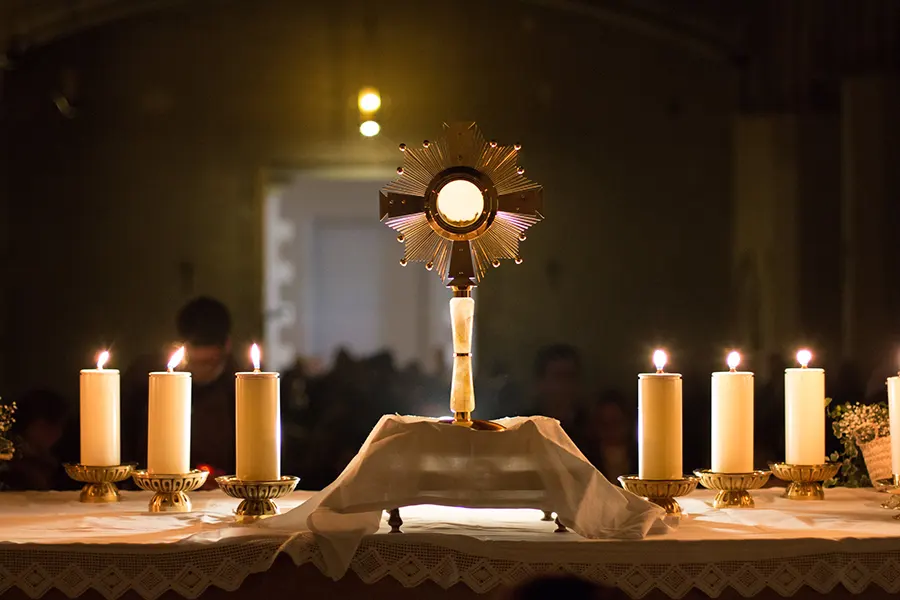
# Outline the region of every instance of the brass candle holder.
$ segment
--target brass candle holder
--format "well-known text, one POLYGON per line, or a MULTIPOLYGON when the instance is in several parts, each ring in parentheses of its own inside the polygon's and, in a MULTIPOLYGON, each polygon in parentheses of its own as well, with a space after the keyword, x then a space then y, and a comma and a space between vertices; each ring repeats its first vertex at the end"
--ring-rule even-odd
POLYGON ((282 476, 279 480, 265 481, 250 481, 240 480, 234 475, 216 477, 217 484, 228 496, 242 500, 235 510, 236 519, 240 522, 249 522, 279 514, 279 509, 273 500, 280 498, 292 492, 299 482, 299 478, 290 476, 282 476))
POLYGON ((676 516, 682 515, 682 510, 675 498, 686 496, 693 492, 700 481, 700 477, 686 476, 682 479, 668 480, 657 480, 641 479, 638 475, 619 476, 618 480, 624 489, 648 500, 664 509, 667 515, 676 516))
MULTIPOLYGON (((880 505, 884 508, 894 510, 900 509, 900 475, 893 475, 892 479, 886 481, 889 481, 888 486, 884 489, 889 495, 888 499, 880 505)), ((895 515, 894 519, 900 520, 900 515, 895 515)))
POLYGON ((403 165, 397 169, 398 177, 380 192, 379 214, 382 221, 397 232, 397 240, 404 244, 404 255, 400 262, 403 267, 411 261, 422 261, 428 271, 434 270, 455 296, 450 306, 454 343, 453 373, 450 402, 454 417, 443 422, 474 429, 495 431, 505 429, 501 424, 471 418, 475 405, 472 371, 471 341, 474 312, 472 290, 483 278, 489 269, 498 267, 503 259, 521 264, 520 243, 526 239, 526 230, 543 219, 542 186, 524 177, 525 170, 518 164, 521 144, 505 145, 485 140, 474 122, 444 125, 444 134, 435 141, 424 141, 420 149, 401 144, 399 149, 404 155, 403 165))
POLYGON ((713 502, 713 507, 718 509, 725 508, 753 508, 755 503, 749 491, 763 487, 770 478, 771 472, 760 470, 747 473, 720 473, 709 470, 694 470, 695 475, 700 478, 700 484, 709 489, 716 490, 717 494, 713 502))
POLYGON ((783 463, 771 463, 770 467, 774 475, 779 479, 790 483, 782 497, 794 500, 824 500, 824 490, 823 483, 835 476, 840 466, 839 463, 826 463, 815 465, 794 465, 783 463))
POLYGON ((137 486, 144 490, 155 492, 149 503, 148 511, 152 513, 173 512, 190 512, 192 508, 192 503, 187 493, 202 487, 208 476, 208 471, 196 470, 182 474, 153 474, 143 469, 132 474, 133 479, 137 486))
POLYGON ((82 503, 108 503, 120 501, 119 490, 115 484, 128 478, 133 469, 134 465, 130 464, 110 466, 93 466, 78 464, 65 464, 64 467, 68 476, 73 480, 84 483, 79 499, 82 503))

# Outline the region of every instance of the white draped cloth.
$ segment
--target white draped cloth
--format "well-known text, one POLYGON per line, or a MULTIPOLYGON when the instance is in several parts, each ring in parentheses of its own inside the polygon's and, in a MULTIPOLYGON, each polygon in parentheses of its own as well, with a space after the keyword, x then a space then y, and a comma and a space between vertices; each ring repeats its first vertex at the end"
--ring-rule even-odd
POLYGON ((481 431, 438 423, 430 419, 389 415, 382 417, 354 459, 332 484, 295 510, 264 522, 265 528, 296 531, 305 529, 314 533, 331 577, 338 579, 345 574, 363 538, 379 530, 384 510, 422 504, 497 509, 538 509, 555 512, 560 522, 586 539, 642 539, 664 515, 663 509, 610 483, 581 453, 556 421, 547 417, 511 418, 498 421, 507 428, 503 431, 481 431))
POLYGON ((656 590, 677 599, 695 588, 715 598, 730 588, 746 598, 768 589, 789 597, 805 586, 825 594, 839 585, 858 595, 873 587, 900 594, 900 522, 879 505, 888 497, 870 490, 828 489, 825 502, 797 502, 784 499, 777 488, 754 492, 757 509, 713 509, 713 492, 703 489, 679 500, 687 515, 674 528, 656 527, 662 510, 608 483, 586 460, 552 419, 505 419, 506 432, 481 432, 439 425, 421 418, 383 417, 353 462, 332 486, 318 493, 298 492, 278 501, 285 514, 251 526, 235 524, 233 513, 237 502, 218 491, 193 493, 194 513, 148 514, 146 492, 122 492, 122 503, 80 505, 77 492, 0 493, 0 594, 14 587, 37 599, 54 588, 73 598, 93 589, 108 600, 133 592, 150 600, 172 591, 186 598, 197 598, 210 586, 236 591, 249 574, 268 570, 278 554, 285 553, 298 565, 311 564, 334 579, 349 571, 368 584, 390 576, 409 588, 430 581, 446 589, 461 584, 480 594, 543 574, 565 572, 621 589, 634 599, 656 590), (382 510, 416 504, 402 510, 404 535, 390 535, 382 510), (553 510, 573 532, 557 535, 536 509, 553 510))

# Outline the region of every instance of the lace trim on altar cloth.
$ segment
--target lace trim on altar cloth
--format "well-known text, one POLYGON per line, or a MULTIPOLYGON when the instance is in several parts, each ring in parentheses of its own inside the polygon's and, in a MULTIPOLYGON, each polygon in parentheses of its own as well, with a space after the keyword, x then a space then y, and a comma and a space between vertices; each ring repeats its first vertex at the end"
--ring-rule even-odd
MULTIPOLYGON (((633 598, 640 598, 657 589, 673 599, 683 597, 694 587, 714 598, 730 587, 746 598, 769 588, 783 596, 791 596, 805 585, 823 594, 841 585, 857 595, 872 584, 892 593, 900 592, 900 551, 863 553, 838 552, 788 558, 678 564, 648 563, 643 564, 522 562, 482 557, 433 545, 383 541, 377 536, 364 539, 349 568, 368 585, 390 576, 406 587, 414 587, 430 580, 445 588, 461 583, 481 594, 500 586, 511 586, 540 575, 566 573, 622 589, 633 598)), ((284 539, 270 538, 202 546, 187 546, 135 551, 129 546, 107 546, 95 549, 82 546, 57 546, 52 549, 8 544, 0 549, 0 594, 15 586, 34 599, 54 588, 73 598, 91 589, 112 600, 132 591, 149 600, 171 590, 186 598, 197 598, 211 585, 230 591, 236 590, 248 575, 267 570, 281 551, 287 552, 297 565, 311 563, 324 572, 324 560, 311 534, 301 534, 285 545, 284 539)))
POLYGON ((54 546, 46 549, 33 546, 6 545, 0 548, 0 594, 15 586, 32 598, 38 598, 54 587, 70 597, 77 597, 89 589, 95 590, 105 598, 112 600, 132 591, 147 599, 154 599, 171 589, 185 598, 196 598, 211 585, 230 591, 236 590, 249 574, 267 570, 281 550, 284 539, 270 538, 202 546, 169 546, 162 549, 136 550, 134 546, 54 546))
POLYGON ((599 564, 585 563, 521 562, 484 558, 434 546, 386 544, 371 539, 363 542, 350 567, 365 583, 373 583, 389 574, 406 587, 413 587, 429 579, 446 589, 460 581, 480 594, 502 585, 512 586, 537 576, 558 573, 572 574, 594 582, 620 588, 633 598, 641 598, 656 588, 672 598, 681 598, 694 587, 715 598, 730 586, 743 596, 753 596, 768 587, 784 596, 790 596, 806 585, 824 594, 841 584, 855 594, 874 584, 889 592, 900 592, 900 552, 859 554, 835 553, 787 559, 760 560, 689 564, 599 564))

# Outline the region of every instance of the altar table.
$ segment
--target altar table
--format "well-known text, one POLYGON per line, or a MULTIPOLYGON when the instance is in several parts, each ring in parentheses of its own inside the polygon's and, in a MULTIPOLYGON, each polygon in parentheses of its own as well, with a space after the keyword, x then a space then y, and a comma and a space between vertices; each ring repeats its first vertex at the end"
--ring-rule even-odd
MULTIPOLYGON (((111 505, 81 505, 75 492, 0 493, 0 594, 4 598, 138 598, 179 597, 211 599, 240 588, 243 595, 326 594, 398 599, 439 594, 453 599, 484 594, 499 596, 510 587, 540 575, 567 573, 621 589, 632 598, 833 596, 844 597, 865 592, 865 598, 884 598, 900 592, 900 522, 891 518, 894 513, 879 507, 887 496, 870 490, 831 489, 825 502, 795 502, 780 498, 778 488, 755 492, 756 510, 712 510, 712 492, 700 491, 679 501, 688 514, 676 529, 641 540, 586 540, 573 533, 554 533, 555 524, 540 521, 541 512, 526 510, 471 510, 430 506, 403 508, 404 534, 390 535, 386 523, 378 533, 364 539, 346 576, 336 583, 321 573, 326 569, 313 534, 234 525, 231 514, 236 502, 217 491, 193 493, 195 513, 154 515, 146 513, 149 493, 123 492, 123 502, 111 505)), ((284 511, 301 504, 311 493, 298 492, 279 502, 284 511)))

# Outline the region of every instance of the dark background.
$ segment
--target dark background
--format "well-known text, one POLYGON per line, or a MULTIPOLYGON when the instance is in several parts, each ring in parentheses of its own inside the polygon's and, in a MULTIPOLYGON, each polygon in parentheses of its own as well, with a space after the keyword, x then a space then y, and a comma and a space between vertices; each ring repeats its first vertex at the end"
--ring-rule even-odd
POLYGON ((437 136, 444 120, 476 120, 489 137, 522 143, 529 177, 545 185, 546 220, 529 233, 522 267, 493 270, 479 290, 477 363, 483 369, 503 361, 518 379, 527 378, 536 349, 559 340, 580 347, 591 381, 633 394, 635 373, 648 369, 651 349, 662 344, 672 355, 672 367, 704 387, 731 347, 742 348, 750 369, 767 378, 774 355, 786 364, 799 345, 809 345, 831 378, 854 362, 865 380, 890 374, 900 292, 898 265, 898 62, 900 58, 900 3, 889 0, 709 0, 361 1, 300 2, 284 0, 104 1, 39 2, 0 0, 0 41, 6 49, 0 94, 0 252, 5 270, 0 296, 0 388, 4 395, 46 385, 76 397, 77 371, 91 364, 98 348, 112 344, 117 366, 173 340, 172 316, 182 303, 201 292, 221 298, 234 312, 236 348, 261 337, 266 308, 263 304, 262 198, 272 169, 398 164, 397 144, 437 136), (372 83, 384 96, 380 137, 361 139, 355 94, 372 83))

